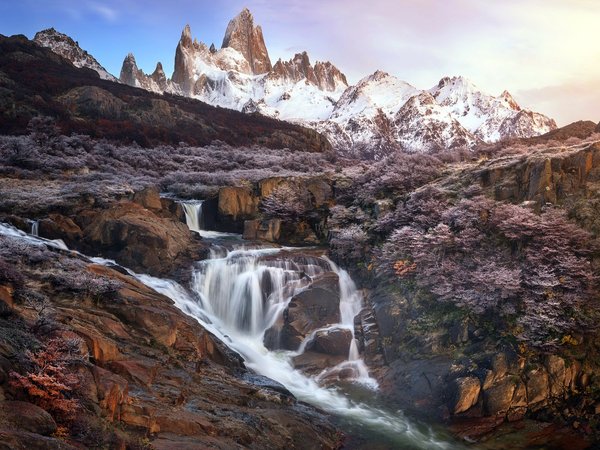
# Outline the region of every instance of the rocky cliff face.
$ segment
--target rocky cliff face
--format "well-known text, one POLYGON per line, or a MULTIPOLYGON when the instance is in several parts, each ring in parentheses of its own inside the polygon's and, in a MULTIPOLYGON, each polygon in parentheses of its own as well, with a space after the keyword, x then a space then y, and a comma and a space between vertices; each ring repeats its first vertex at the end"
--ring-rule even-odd
POLYGON ((221 48, 231 48, 236 50, 242 54, 244 58, 249 64, 252 73, 256 75, 271 72, 272 66, 264 40, 261 27, 254 25, 254 19, 249 10, 245 8, 240 14, 230 21, 227 27, 221 48))
POLYGON ((86 51, 81 49, 76 41, 68 36, 55 30, 53 27, 39 32, 35 35, 33 41, 41 46, 50 48, 52 51, 70 61, 74 66, 79 68, 84 67, 91 69, 97 72, 101 79, 117 82, 117 78, 106 71, 98 62, 95 58, 86 51))
POLYGON ((162 93, 168 90, 170 82, 167 79, 160 62, 158 62, 155 71, 150 75, 146 75, 142 70, 138 68, 134 55, 130 53, 124 60, 119 79, 122 83, 137 87, 153 92, 162 93))

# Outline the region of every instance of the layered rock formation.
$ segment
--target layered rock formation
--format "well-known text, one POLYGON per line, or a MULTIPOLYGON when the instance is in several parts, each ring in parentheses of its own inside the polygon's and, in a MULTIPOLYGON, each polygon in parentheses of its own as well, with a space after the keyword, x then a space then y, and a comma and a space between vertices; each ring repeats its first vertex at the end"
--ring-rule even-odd
POLYGON ((152 92, 156 92, 160 93, 165 92, 168 88, 168 81, 160 62, 158 62, 155 70, 151 75, 147 75, 141 70, 137 66, 134 55, 130 53, 124 60, 119 79, 124 83, 132 86, 141 88, 152 92))
POLYGON ((283 82, 290 82, 295 83, 303 80, 307 83, 317 86, 320 90, 325 91, 335 92, 340 85, 348 85, 345 75, 338 70, 334 65, 329 62, 318 62, 312 67, 308 54, 305 50, 304 52, 296 54, 293 58, 287 61, 278 60, 274 66, 272 71, 268 76, 274 80, 279 80, 283 82))

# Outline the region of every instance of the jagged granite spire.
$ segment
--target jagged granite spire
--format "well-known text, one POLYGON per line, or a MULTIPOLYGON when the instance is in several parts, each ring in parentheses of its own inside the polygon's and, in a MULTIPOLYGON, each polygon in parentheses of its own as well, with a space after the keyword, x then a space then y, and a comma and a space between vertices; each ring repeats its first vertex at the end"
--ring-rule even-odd
POLYGON ((272 66, 264 40, 261 27, 254 25, 254 18, 248 9, 244 8, 241 13, 229 22, 222 44, 222 48, 230 47, 240 52, 248 62, 253 73, 260 74, 271 71, 272 66))
POLYGON ((303 79, 324 91, 334 91, 341 87, 344 88, 348 86, 345 75, 338 70, 334 65, 329 62, 318 62, 312 67, 309 57, 306 51, 295 55, 291 60, 287 61, 278 60, 273 67, 272 71, 269 76, 274 79, 277 78, 288 81, 297 82, 303 79))

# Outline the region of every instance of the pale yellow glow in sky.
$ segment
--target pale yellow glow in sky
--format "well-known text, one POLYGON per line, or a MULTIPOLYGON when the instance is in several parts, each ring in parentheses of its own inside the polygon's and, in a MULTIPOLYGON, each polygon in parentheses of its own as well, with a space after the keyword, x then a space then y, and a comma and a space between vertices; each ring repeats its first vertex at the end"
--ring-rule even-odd
POLYGON ((273 56, 289 57, 292 50, 308 49, 314 59, 330 59, 354 81, 382 68, 420 88, 432 87, 444 75, 464 75, 484 90, 496 95, 507 88, 522 105, 554 117, 561 126, 579 119, 600 120, 600 0, 388 0, 315 2, 291 0, 282 2, 256 2, 255 15, 263 25, 268 42, 274 43, 273 56), (286 48, 276 44, 290 43, 286 48))

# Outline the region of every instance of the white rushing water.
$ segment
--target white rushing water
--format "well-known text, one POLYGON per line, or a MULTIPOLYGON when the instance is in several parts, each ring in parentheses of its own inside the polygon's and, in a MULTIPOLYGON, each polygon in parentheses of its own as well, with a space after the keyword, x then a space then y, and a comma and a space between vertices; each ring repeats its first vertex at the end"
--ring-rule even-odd
MULTIPOLYGON (((243 357, 247 367, 282 384, 299 399, 319 407, 361 428, 366 427, 373 433, 391 435, 397 448, 416 449, 446 449, 455 448, 454 444, 440 438, 432 430, 405 417, 400 411, 391 412, 355 401, 336 389, 319 384, 320 377, 310 377, 293 368, 292 357, 304 351, 307 338, 296 352, 268 350, 263 344, 264 333, 280 316, 292 297, 310 284, 311 279, 331 270, 338 274, 340 286, 340 308, 341 322, 328 328, 348 328, 354 333, 354 318, 362 306, 362 296, 348 274, 326 258, 306 257, 296 260, 280 249, 269 248, 247 249, 242 247, 232 250, 216 248, 209 259, 198 263, 189 289, 171 280, 162 279, 127 271, 148 286, 172 299, 178 308, 192 317, 243 357)), ((370 378, 353 340, 347 361, 340 364, 342 368, 353 368, 355 381, 375 389, 377 384, 370 378)), ((63 244, 26 234, 8 225, 0 224, 0 234, 26 240, 31 243, 66 248, 63 244)), ((89 258, 93 262, 101 264, 115 264, 115 262, 101 258, 89 258)))
POLYGON ((208 230, 206 228, 203 208, 204 200, 176 200, 182 207, 184 211, 187 225, 189 229, 201 235, 202 237, 211 239, 233 237, 239 237, 239 235, 232 233, 226 233, 208 230))
MULTIPOLYGON (((311 278, 332 269, 339 275, 341 299, 340 304, 341 322, 330 327, 354 329, 354 318, 361 308, 362 297, 346 271, 340 269, 332 262, 324 258, 314 258, 301 264, 289 259, 276 257, 280 249, 242 249, 214 251, 210 259, 199 263, 189 291, 174 281, 159 279, 146 275, 138 275, 140 281, 172 299, 178 308, 196 319, 205 327, 243 357, 247 367, 282 384, 298 398, 354 423, 393 435, 401 441, 402 448, 454 448, 449 442, 440 439, 430 430, 414 423, 400 412, 392 413, 354 401, 336 389, 319 385, 319 379, 325 374, 312 378, 293 368, 292 357, 302 352, 307 340, 297 352, 269 351, 263 344, 264 333, 281 314, 294 294, 307 287, 311 278)), ((355 381, 374 388, 377 383, 369 377, 367 369, 359 356, 355 341, 353 341, 348 360, 331 370, 350 368, 354 370, 355 381)))

